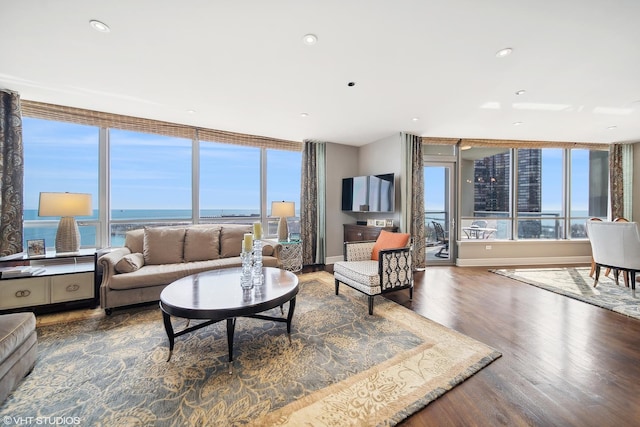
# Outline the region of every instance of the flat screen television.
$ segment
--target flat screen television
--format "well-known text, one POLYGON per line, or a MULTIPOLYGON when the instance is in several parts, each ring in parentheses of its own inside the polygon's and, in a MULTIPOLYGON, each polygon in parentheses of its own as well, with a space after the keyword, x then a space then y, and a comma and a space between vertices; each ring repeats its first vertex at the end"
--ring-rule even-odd
POLYGON ((354 177, 350 178, 344 178, 342 184, 342 210, 352 212, 394 212, 395 191, 394 190, 394 173, 354 177))

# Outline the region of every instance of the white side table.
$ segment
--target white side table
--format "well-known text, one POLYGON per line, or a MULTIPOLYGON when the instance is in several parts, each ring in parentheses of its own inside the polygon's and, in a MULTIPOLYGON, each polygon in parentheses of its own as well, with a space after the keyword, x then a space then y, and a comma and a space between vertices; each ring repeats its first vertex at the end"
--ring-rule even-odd
POLYGON ((281 245, 280 256, 280 260, 282 264, 282 268, 289 271, 296 272, 301 271, 303 266, 302 255, 302 241, 285 241, 283 242, 277 242, 281 245))

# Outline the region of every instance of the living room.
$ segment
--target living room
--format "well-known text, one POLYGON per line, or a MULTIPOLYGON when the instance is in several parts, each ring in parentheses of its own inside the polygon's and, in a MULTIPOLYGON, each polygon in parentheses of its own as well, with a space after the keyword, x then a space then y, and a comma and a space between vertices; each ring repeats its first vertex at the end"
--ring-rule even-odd
MULTIPOLYGON (((608 8, 595 2, 573 2, 545 7, 491 2, 482 6, 460 3, 409 2, 404 9, 379 2, 320 5, 287 1, 269 5, 254 2, 242 6, 214 4, 160 7, 144 0, 125 13, 115 5, 88 5, 78 1, 60 8, 28 1, 4 7, 0 38, 6 60, 0 72, 0 89, 19 95, 26 119, 59 121, 34 112, 38 106, 62 110, 71 117, 79 112, 123 118, 124 127, 96 125, 96 152, 94 208, 98 215, 80 226, 97 229, 94 246, 107 247, 112 237, 113 194, 108 180, 109 156, 103 142, 138 120, 154 126, 171 125, 156 134, 167 134, 181 128, 197 129, 196 141, 288 151, 302 158, 304 141, 326 141, 322 248, 301 274, 332 287, 332 274, 320 270, 344 259, 344 225, 371 219, 391 219, 406 232, 406 166, 404 158, 405 135, 417 135, 425 147, 446 147, 452 155, 426 154, 426 162, 462 165, 464 143, 508 142, 511 150, 533 143, 557 147, 631 146, 629 161, 640 157, 638 63, 628 55, 638 34, 632 19, 638 6, 621 1, 608 8), (392 172, 396 178, 396 208, 393 214, 355 213, 341 210, 343 178, 392 172)), ((570 311, 585 322, 602 321, 603 325, 589 327, 584 335, 612 336, 611 348, 626 355, 627 363, 594 365, 599 376, 620 368, 637 379, 636 354, 626 350, 623 331, 638 331, 637 320, 612 313, 602 314, 535 293, 540 289, 521 289, 509 279, 488 273, 487 269, 525 266, 588 265, 592 257, 589 239, 497 239, 486 242, 464 238, 461 210, 465 203, 461 184, 467 177, 457 169, 451 228, 458 235, 449 242, 450 259, 431 262, 416 277, 416 294, 412 302, 403 290, 375 302, 393 300, 435 321, 495 347, 503 356, 471 379, 485 386, 463 384, 405 422, 428 426, 430 414, 453 423, 481 419, 488 424, 507 419, 514 423, 545 425, 555 416, 570 424, 579 422, 549 402, 526 401, 531 385, 505 386, 521 374, 531 384, 541 379, 531 370, 494 367, 502 363, 548 357, 535 351, 535 343, 510 342, 504 336, 531 333, 521 328, 517 305, 532 318, 548 317, 548 325, 536 320, 538 338, 550 324, 561 325, 570 311), (511 377, 500 384, 518 396, 512 400, 491 394, 497 403, 478 402, 493 380, 509 371, 511 377), (520 403, 527 415, 515 415, 520 403), (475 401, 463 415, 463 409, 471 399, 475 401), (555 313, 544 313, 546 303, 555 313)), ((273 200, 295 200, 297 213, 310 205, 293 196, 271 197, 268 185, 252 196, 264 227, 274 238, 277 219, 268 216, 273 200)), ((635 403, 626 408, 608 388, 605 398, 616 401, 602 412, 608 415, 618 410, 623 424, 639 413, 635 403)), ((187 205, 192 223, 208 199, 200 198, 189 173, 187 205)), ((71 182, 82 180, 73 163, 61 159, 58 175, 71 182)), ((628 219, 640 216, 640 200, 628 198, 628 219)), ((544 348, 557 344, 570 354, 580 350, 556 336, 544 348)), ((299 164, 294 164, 288 178, 297 193, 300 187, 299 164)), ((586 352, 584 358, 613 358, 598 341, 598 353, 586 352)), ((158 341, 153 357, 166 358, 166 341, 158 341)), ((640 169, 635 167, 628 183, 633 188, 640 185, 640 169)), ((545 391, 558 400, 558 383, 549 380, 545 391)), ((259 175, 264 165, 252 158, 248 173, 259 175)), ((546 366, 542 381, 562 374, 546 366)), ((55 229, 58 220, 38 218, 45 226, 55 229)), ((189 170, 197 177, 194 156, 189 154, 189 170)), ((578 328, 573 322, 565 332, 573 338, 578 328)), ((184 356, 184 349, 175 351, 172 363, 184 356)), ((164 200, 176 199, 168 185, 164 200)), ((61 188, 52 191, 85 191, 81 188, 61 188)), ((577 379, 566 373, 564 386, 577 379)), ((590 410, 577 419, 589 421, 590 410)), ((54 239, 45 239, 50 250, 54 239)))

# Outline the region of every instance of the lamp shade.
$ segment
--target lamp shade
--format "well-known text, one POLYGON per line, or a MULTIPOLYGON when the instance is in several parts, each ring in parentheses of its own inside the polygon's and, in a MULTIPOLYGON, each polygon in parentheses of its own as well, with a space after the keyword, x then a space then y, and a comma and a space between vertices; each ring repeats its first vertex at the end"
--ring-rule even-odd
POLYGON ((273 201, 272 204, 271 215, 275 217, 291 217, 295 216, 295 202, 288 202, 284 201, 278 202, 273 201))
POLYGON ((38 216, 58 216, 62 217, 73 216, 85 216, 92 215, 91 194, 83 193, 41 192, 39 199, 39 205, 38 216))

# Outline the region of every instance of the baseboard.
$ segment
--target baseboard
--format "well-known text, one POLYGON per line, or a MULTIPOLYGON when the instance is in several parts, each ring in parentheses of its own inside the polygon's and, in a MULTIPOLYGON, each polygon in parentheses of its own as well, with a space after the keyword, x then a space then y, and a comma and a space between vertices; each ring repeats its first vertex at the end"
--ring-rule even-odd
POLYGON ((580 264, 590 264, 592 258, 588 256, 576 256, 572 257, 538 257, 516 258, 502 258, 498 259, 494 258, 468 259, 456 259, 456 265, 462 267, 481 267, 520 266, 527 266, 554 265, 571 264, 569 265, 580 264))
POLYGON ((325 265, 333 264, 336 262, 343 261, 344 259, 343 255, 339 255, 341 256, 337 256, 327 257, 325 260, 325 265))

